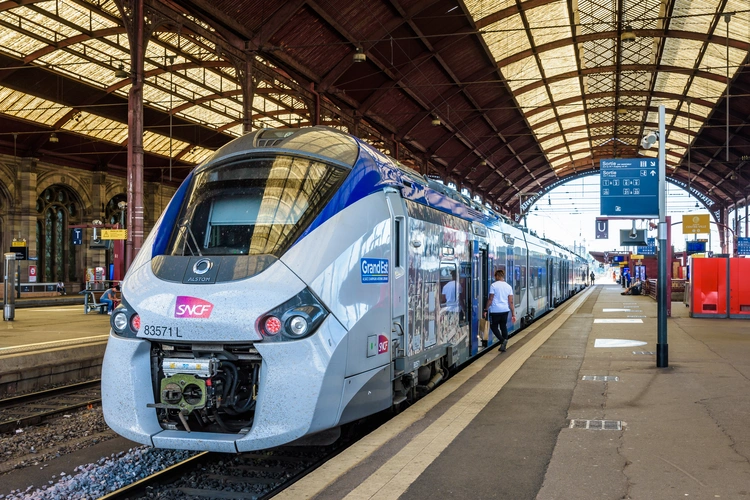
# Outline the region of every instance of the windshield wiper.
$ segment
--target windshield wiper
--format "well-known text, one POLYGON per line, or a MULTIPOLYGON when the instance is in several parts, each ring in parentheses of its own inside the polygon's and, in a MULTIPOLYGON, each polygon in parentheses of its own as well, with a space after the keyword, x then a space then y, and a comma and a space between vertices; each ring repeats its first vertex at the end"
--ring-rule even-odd
MULTIPOLYGON (((202 256, 199 246, 190 226, 190 222, 188 218, 184 218, 179 224, 180 230, 186 232, 190 236, 198 254, 198 256, 202 256)), ((185 249, 186 245, 191 254, 191 255, 195 256, 195 254, 191 248, 187 238, 183 234, 183 255, 185 255, 185 249)))

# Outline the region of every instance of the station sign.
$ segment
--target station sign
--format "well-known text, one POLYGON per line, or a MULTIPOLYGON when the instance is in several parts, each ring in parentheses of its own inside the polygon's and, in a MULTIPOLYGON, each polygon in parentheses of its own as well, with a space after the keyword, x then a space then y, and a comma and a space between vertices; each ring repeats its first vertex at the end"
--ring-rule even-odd
POLYGON ((700 214, 696 215, 683 215, 682 226, 683 234, 706 234, 710 233, 710 218, 709 214, 700 214))
POLYGON ((596 224, 595 229, 595 239, 608 239, 608 219, 602 218, 597 218, 595 224, 596 224))
MULTIPOLYGON (((28 260, 28 247, 24 246, 13 246, 13 244, 10 248, 10 252, 16 255, 16 260, 28 260)), ((12 242, 15 243, 17 242, 12 242)))
POLYGON ((645 159, 601 159, 600 164, 600 191, 601 215, 651 218, 655 218, 659 216, 658 189, 659 178, 658 171, 658 158, 649 158, 645 159))
POLYGON ((20 241, 12 241, 11 243, 11 247, 17 247, 15 248, 21 247, 25 247, 27 246, 27 242, 24 240, 20 241))
POLYGON ((647 238, 647 246, 637 246, 637 253, 643 255, 656 255, 657 253, 656 238, 647 238))
POLYGON ((72 241, 73 245, 82 245, 83 233, 83 229, 81 228, 73 228, 72 231, 72 241))
POLYGON ((630 258, 632 260, 642 260, 644 259, 644 255, 639 255, 633 254, 635 255, 631 255, 630 258))
POLYGON ((738 255, 750 255, 750 237, 737 237, 737 251, 738 255))
POLYGON ((127 240, 127 229, 102 229, 101 234, 101 240, 127 240))

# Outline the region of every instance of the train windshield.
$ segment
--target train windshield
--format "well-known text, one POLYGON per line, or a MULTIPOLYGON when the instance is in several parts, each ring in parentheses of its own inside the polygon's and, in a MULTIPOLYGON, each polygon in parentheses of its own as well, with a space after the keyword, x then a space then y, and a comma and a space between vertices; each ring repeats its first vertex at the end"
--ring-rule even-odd
POLYGON ((196 174, 187 194, 167 253, 173 255, 273 255, 279 258, 303 232, 342 183, 348 172, 344 169, 310 159, 280 155, 272 157, 252 158, 211 168, 196 174))

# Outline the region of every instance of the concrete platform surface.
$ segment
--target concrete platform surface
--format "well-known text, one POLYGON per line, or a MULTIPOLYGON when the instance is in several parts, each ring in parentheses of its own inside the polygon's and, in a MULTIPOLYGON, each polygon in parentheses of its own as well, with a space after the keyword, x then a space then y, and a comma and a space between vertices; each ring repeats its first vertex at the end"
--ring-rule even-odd
POLYGON ((673 303, 673 317, 668 320, 669 368, 657 368, 655 359, 657 328, 656 302, 645 296, 620 296, 621 287, 597 284, 512 339, 507 353, 489 352, 450 379, 438 389, 275 498, 363 499, 367 498, 420 499, 429 497, 586 500, 706 498, 740 499, 750 497, 750 326, 741 320, 690 319, 682 303, 673 303))

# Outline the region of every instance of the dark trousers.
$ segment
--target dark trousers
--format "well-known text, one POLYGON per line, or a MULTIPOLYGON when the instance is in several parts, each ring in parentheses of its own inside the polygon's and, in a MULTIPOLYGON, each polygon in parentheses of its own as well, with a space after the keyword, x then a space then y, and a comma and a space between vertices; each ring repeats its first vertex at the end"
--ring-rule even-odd
POLYGON ((507 322, 509 311, 505 312, 497 313, 489 313, 490 324, 490 328, 496 338, 502 342, 507 342, 508 336, 507 326, 507 322))

